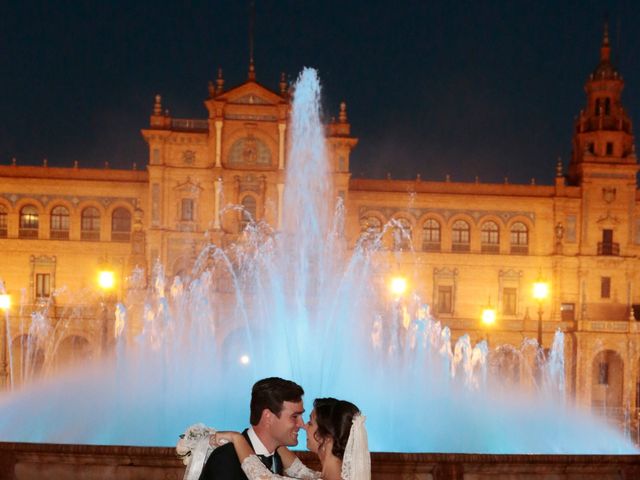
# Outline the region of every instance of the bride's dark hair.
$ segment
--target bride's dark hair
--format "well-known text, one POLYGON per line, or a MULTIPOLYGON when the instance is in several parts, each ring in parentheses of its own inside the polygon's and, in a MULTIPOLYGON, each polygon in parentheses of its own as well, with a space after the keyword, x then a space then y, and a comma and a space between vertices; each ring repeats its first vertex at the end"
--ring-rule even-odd
POLYGON ((315 418, 318 426, 315 434, 320 445, 324 445, 324 440, 330 437, 333 441, 332 454, 341 459, 343 458, 345 449, 347 444, 354 416, 361 412, 353 403, 333 398, 319 398, 314 401, 315 418))

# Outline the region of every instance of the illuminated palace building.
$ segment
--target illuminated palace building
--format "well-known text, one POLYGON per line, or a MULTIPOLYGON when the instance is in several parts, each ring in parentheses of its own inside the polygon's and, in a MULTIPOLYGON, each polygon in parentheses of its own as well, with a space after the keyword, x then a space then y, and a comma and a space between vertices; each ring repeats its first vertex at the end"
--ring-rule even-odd
MULTIPOLYGON (((346 209, 345 240, 351 249, 362 234, 380 230, 393 219, 383 238, 386 247, 377 257, 381 272, 405 271, 423 299, 431 305, 433 316, 452 329, 454 339, 468 332, 474 342, 488 337, 492 346, 503 344, 520 345, 525 338, 538 339, 548 349, 558 328, 565 332, 566 388, 577 403, 635 420, 640 403, 640 259, 640 193, 635 180, 638 169, 630 120, 620 102, 624 81, 610 61, 609 41, 605 33, 598 64, 585 83, 586 103, 575 122, 572 156, 567 171, 553 160, 548 167, 556 171, 554 185, 377 179, 350 179, 349 157, 358 140, 351 136, 345 103, 340 105, 339 116, 327 125, 326 134, 334 195, 344 197, 346 209), (482 311, 489 306, 496 312, 491 326, 482 323, 482 311), (542 282, 548 287, 534 290, 533 285, 542 282)), ((114 299, 125 300, 129 287, 126 281, 136 264, 148 271, 158 258, 169 276, 189 271, 205 241, 225 246, 237 239, 246 224, 246 216, 228 204, 242 205, 250 215, 279 229, 281 225, 290 96, 284 79, 276 92, 257 83, 253 66, 245 83, 227 90, 221 72, 209 88, 206 119, 176 119, 166 114, 157 95, 148 127, 141 132, 150 149, 146 170, 99 169, 9 165, 0 166, 0 274, 8 295, 2 296, 2 322, 9 322, 9 331, 1 324, 0 378, 6 389, 79 358, 99 356, 107 347, 108 327, 99 319, 112 313, 114 299), (115 288, 101 290, 96 279, 106 263, 115 274, 115 288), (40 318, 32 312, 46 312, 50 325, 29 332, 28 326, 40 318), (11 373, 8 364, 9 353, 13 359, 11 373), (28 343, 37 347, 25 353, 28 343)))

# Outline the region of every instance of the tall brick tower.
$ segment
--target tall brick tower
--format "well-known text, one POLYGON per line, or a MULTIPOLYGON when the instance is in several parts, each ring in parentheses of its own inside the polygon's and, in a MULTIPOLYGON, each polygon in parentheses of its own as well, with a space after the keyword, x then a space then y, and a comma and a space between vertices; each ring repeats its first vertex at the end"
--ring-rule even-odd
POLYGON ((607 24, 605 23, 599 63, 586 81, 587 106, 581 112, 576 122, 573 140, 573 151, 568 173, 569 184, 579 186, 581 200, 580 253, 586 255, 625 256, 633 244, 633 230, 627 226, 634 224, 629 207, 635 203, 637 186, 636 177, 639 167, 635 151, 632 122, 622 106, 621 95, 624 85, 622 77, 612 63, 607 24))
POLYGON ((612 170, 616 171, 616 178, 622 175, 635 182, 635 175, 637 171, 637 163, 632 132, 632 123, 622 105, 621 96, 624 85, 623 78, 611 62, 611 48, 609 42, 608 27, 605 23, 602 44, 600 50, 600 60, 596 68, 590 75, 585 85, 585 91, 587 95, 587 107, 581 111, 576 123, 573 141, 573 151, 569 169, 569 183, 576 185, 594 178, 603 178, 603 170, 606 170, 611 178, 612 170))

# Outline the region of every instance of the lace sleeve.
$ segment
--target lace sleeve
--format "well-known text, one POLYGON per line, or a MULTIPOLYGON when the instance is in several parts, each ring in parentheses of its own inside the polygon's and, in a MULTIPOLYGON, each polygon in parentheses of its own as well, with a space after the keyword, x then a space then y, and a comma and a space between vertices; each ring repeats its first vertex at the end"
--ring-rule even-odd
POLYGON ((285 470, 286 476, 293 477, 297 479, 308 480, 313 480, 321 478, 321 473, 310 469, 303 464, 297 457, 292 464, 285 470))
POLYGON ((266 480, 287 479, 291 479, 291 477, 278 475, 268 470, 256 455, 249 455, 241 464, 242 469, 249 480, 266 480))

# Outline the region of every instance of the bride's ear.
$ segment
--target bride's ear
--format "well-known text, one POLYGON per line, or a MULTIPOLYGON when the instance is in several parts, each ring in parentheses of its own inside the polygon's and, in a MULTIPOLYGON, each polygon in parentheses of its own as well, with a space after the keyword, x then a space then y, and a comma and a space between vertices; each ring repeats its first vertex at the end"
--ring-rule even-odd
POLYGON ((331 453, 334 443, 333 437, 329 436, 325 439, 323 446, 326 452, 327 453, 331 453))

